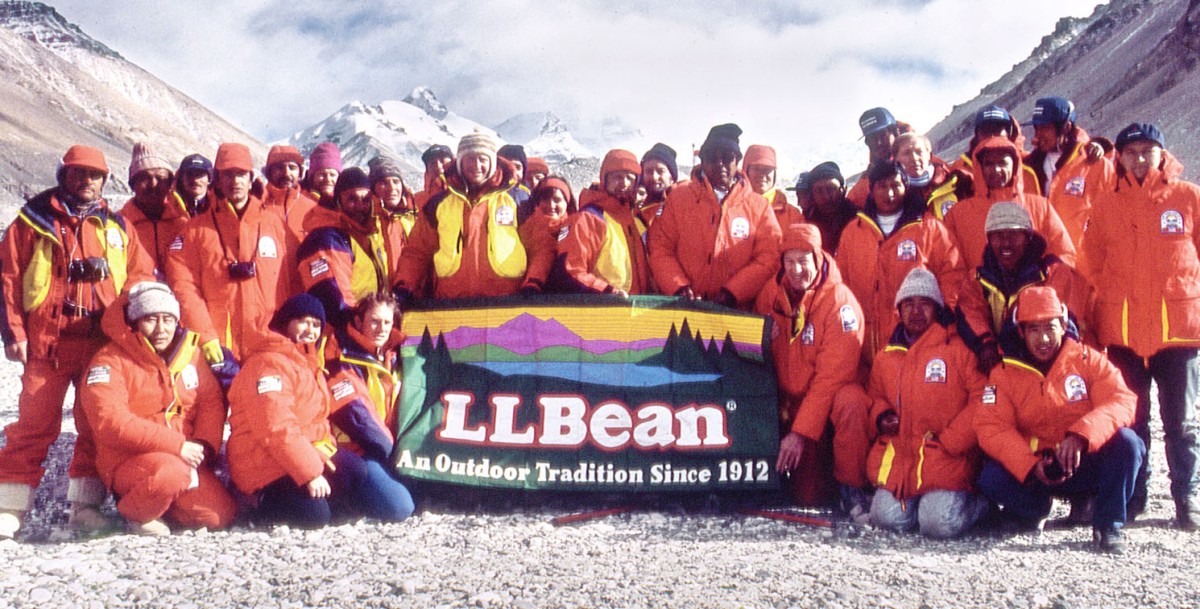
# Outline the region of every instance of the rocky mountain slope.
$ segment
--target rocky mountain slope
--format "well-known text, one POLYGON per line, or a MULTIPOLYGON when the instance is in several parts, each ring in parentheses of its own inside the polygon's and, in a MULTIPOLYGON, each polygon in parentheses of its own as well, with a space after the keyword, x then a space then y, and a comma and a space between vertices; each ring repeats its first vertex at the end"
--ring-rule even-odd
POLYGON ((6 224, 24 198, 52 184, 57 161, 70 145, 79 143, 97 146, 105 152, 114 176, 107 192, 118 194, 127 190, 125 183, 131 146, 136 140, 150 141, 165 157, 175 160, 195 151, 211 156, 221 141, 238 141, 250 144, 256 152, 263 152, 259 141, 148 72, 131 63, 66 20, 52 8, 39 2, 0 1, 0 219, 6 224))
POLYGON ((1200 0, 1113 0, 1084 19, 1063 19, 1023 63, 982 90, 979 96, 957 107, 929 133, 941 158, 951 158, 964 151, 972 133, 974 113, 985 104, 996 103, 1008 108, 1021 122, 1029 122, 1036 98, 1057 94, 1073 101, 1077 107, 1078 123, 1091 134, 1112 137, 1127 124, 1140 120, 1155 123, 1165 134, 1168 148, 1189 167, 1184 176, 1193 179, 1200 177, 1200 129, 1196 129, 1193 101, 1200 93, 1200 0))

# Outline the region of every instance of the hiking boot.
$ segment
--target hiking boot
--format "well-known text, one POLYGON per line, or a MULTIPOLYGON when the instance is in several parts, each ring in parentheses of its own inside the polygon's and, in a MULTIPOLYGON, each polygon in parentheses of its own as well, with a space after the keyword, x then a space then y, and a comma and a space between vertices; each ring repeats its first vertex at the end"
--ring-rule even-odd
POLYGON ((143 536, 169 536, 171 533, 170 527, 160 520, 157 519, 142 523, 131 521, 127 521, 127 528, 130 533, 143 536))
POLYGON ((1119 555, 1124 553, 1126 546, 1122 531, 1117 526, 1111 526, 1093 529, 1093 541, 1097 549, 1102 552, 1112 554, 1119 555))
POLYGON ((16 512, 3 509, 0 513, 0 540, 5 539, 13 539, 21 524, 20 514, 16 512))
POLYGON ((106 532, 115 528, 115 523, 102 513, 97 505, 76 504, 72 507, 68 522, 69 526, 75 531, 82 534, 89 535, 106 532))

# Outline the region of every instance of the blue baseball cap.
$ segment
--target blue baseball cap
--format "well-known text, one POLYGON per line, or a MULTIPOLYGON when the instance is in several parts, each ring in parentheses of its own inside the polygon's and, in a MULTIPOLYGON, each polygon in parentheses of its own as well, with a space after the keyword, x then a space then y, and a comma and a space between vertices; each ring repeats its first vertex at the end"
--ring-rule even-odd
POLYGON ((1032 118, 1032 125, 1036 126, 1050 124, 1061 125, 1068 121, 1074 122, 1076 117, 1074 105, 1063 97, 1046 97, 1036 100, 1032 118))
POLYGON ((995 104, 991 104, 981 109, 976 113, 974 121, 974 128, 978 129, 983 125, 987 123, 1002 123, 1006 125, 1011 124, 1012 120, 1010 113, 1004 108, 995 104))
POLYGON ((893 115, 886 108, 878 107, 867 110, 860 116, 859 125, 864 137, 869 136, 877 132, 897 124, 893 115))
POLYGON ((1164 138, 1160 130, 1153 125, 1148 123, 1133 123, 1120 131, 1116 138, 1115 147, 1119 151, 1127 144, 1137 141, 1150 141, 1155 143, 1162 148, 1166 148, 1164 138))
POLYGON ((184 172, 191 170, 197 170, 206 172, 212 180, 213 173, 213 166, 212 162, 201 154, 192 154, 185 157, 181 162, 175 174, 180 175, 184 172))

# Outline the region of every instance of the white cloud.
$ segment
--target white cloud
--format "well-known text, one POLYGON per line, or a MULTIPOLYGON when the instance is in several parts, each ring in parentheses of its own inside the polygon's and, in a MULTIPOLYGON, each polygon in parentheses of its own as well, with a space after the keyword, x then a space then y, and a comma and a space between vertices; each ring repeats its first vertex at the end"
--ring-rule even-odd
POLYGON ((590 127, 614 115, 683 151, 702 140, 710 125, 734 120, 745 129, 744 142, 772 144, 798 168, 832 156, 852 170, 866 156, 855 123, 860 112, 882 104, 923 131, 1026 56, 1061 15, 1088 15, 1096 0, 1063 0, 1051 4, 1059 14, 1045 14, 1047 2, 1015 0, 1003 3, 955 0, 906 1, 645 3, 630 0, 550 3, 522 0, 482 2, 391 3, 382 0, 332 3, 315 0, 176 2, 128 0, 118 4, 68 0, 56 3, 61 12, 93 36, 263 139, 278 139, 316 122, 354 98, 368 103, 401 98, 416 85, 428 84, 453 111, 492 125, 520 112, 552 110, 572 125, 590 127))

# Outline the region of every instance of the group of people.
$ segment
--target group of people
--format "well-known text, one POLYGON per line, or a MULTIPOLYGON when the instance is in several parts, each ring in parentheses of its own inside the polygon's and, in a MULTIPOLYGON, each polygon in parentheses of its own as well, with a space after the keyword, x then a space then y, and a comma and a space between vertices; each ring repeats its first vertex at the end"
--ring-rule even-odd
POLYGON ((779 382, 781 438, 777 463, 796 502, 838 501, 851 517, 877 526, 944 537, 961 534, 990 512, 1036 529, 1057 495, 1090 512, 1098 548, 1121 551, 1123 524, 1146 508, 1150 382, 1156 382, 1177 521, 1185 528, 1200 526, 1196 400, 1200 332, 1200 188, 1178 179, 1182 168, 1153 124, 1133 123, 1110 141, 1080 129, 1069 100, 1038 99, 1032 119, 1034 151, 1026 152, 1020 122, 995 104, 979 110, 969 150, 951 164, 932 155, 931 142, 883 108, 867 110, 859 121, 869 152, 869 167, 852 188, 832 161, 800 174, 794 205, 777 183, 775 150, 760 144, 742 149, 740 128, 728 123, 710 129, 689 179, 680 179, 675 150, 660 142, 642 155, 615 149, 604 155, 597 182, 578 193, 543 162, 480 131, 426 151, 423 190, 409 189, 397 160, 378 156, 365 168, 343 167, 336 145, 323 142, 306 159, 291 146, 273 146, 258 180, 246 145, 222 143, 213 162, 192 154, 175 167, 142 142, 133 148, 129 179, 134 195, 118 212, 100 197, 109 169, 99 150, 74 145, 62 159, 57 186, 28 201, 4 237, 0 260, 4 310, 0 325, 7 357, 25 364, 19 413, 0 452, 0 535, 13 536, 43 473, 41 463, 58 432, 66 387, 75 383, 77 440, 70 470, 70 524, 85 531, 109 526, 98 507, 110 491, 132 531, 162 534, 172 526, 221 528, 233 521, 239 504, 212 473, 228 420, 225 452, 233 488, 259 519, 315 526, 350 515, 398 521, 413 511, 412 497, 389 465, 399 393, 398 314, 410 300, 548 293, 660 294, 756 312, 773 320, 771 348, 779 382))

